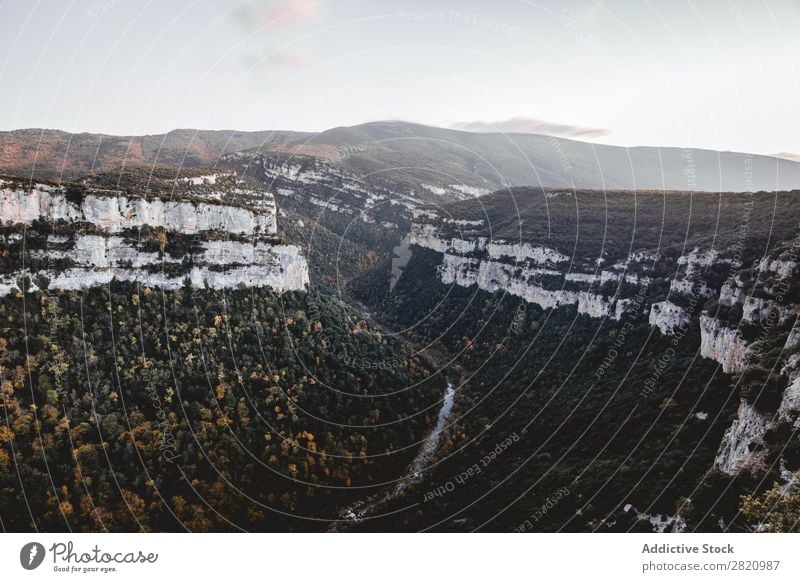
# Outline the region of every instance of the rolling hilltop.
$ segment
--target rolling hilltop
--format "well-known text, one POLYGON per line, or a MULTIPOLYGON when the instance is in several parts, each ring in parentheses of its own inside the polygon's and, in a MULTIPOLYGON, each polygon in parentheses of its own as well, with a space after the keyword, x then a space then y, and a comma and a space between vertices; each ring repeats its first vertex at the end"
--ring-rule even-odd
POLYGON ((59 131, 31 129, 0 133, 4 145, 0 172, 14 175, 74 179, 92 171, 114 169, 124 166, 214 166, 222 154, 256 150, 265 155, 293 153, 324 159, 365 177, 379 176, 406 190, 421 190, 451 198, 461 198, 510 186, 573 187, 585 189, 644 189, 702 191, 768 191, 800 188, 800 163, 775 157, 733 152, 667 147, 619 147, 533 134, 475 133, 393 121, 334 128, 316 134, 284 131, 260 131, 256 132, 177 130, 161 135, 120 137, 97 134, 71 134, 59 131))
POLYGON ((0 133, 0 141, 3 145, 0 155, 0 173, 34 178, 73 180, 94 171, 117 170, 123 167, 140 166, 195 166, 212 165, 222 154, 301 138, 302 133, 265 131, 256 132, 212 131, 185 129, 174 130, 165 134, 138 136, 119 136, 91 133, 70 133, 58 130, 42 129, 21 129, 0 133))
POLYGON ((534 134, 474 133, 401 122, 374 122, 351 127, 335 128, 307 138, 307 146, 332 146, 336 148, 342 163, 352 169, 365 173, 380 172, 400 183, 419 180, 424 174, 431 185, 447 188, 452 184, 492 191, 507 186, 570 187, 600 189, 645 189, 711 191, 746 191, 791 189, 800 186, 800 164, 773 157, 742 153, 668 147, 618 147, 534 134))

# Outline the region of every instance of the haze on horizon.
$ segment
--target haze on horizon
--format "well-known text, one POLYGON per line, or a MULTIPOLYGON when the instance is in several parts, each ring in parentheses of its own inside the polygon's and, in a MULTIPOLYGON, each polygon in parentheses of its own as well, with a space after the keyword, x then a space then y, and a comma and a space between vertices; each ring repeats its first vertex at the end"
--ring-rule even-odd
POLYGON ((526 131, 619 145, 687 146, 758 153, 800 152, 800 67, 796 58, 800 51, 800 2, 739 0, 626 3, 585 0, 569 2, 514 0, 500 6, 479 1, 297 0, 197 0, 185 3, 137 3, 127 0, 78 0, 66 6, 14 0, 3 3, 0 40, 5 58, 0 65, 2 130, 37 127, 127 135, 161 133, 177 128, 317 131, 387 118, 476 131, 526 131))

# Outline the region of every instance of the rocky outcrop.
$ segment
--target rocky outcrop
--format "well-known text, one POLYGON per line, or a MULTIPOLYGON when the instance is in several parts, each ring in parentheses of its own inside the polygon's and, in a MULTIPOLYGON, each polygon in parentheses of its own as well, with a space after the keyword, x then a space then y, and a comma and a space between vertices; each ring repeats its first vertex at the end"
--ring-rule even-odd
POLYGON ((779 417, 783 420, 794 423, 796 428, 800 428, 800 423, 797 422, 800 417, 800 375, 790 382, 784 391, 781 403, 778 412, 779 417))
POLYGON ((790 332, 785 343, 785 349, 790 350, 800 347, 800 325, 795 325, 790 332))
MULTIPOLYGON (((794 353, 786 361, 780 370, 781 374, 789 377, 789 384, 784 390, 778 410, 772 413, 767 413, 756 409, 752 404, 742 401, 736 418, 723 437, 714 465, 722 472, 732 475, 743 470, 754 472, 764 469, 764 462, 771 449, 764 440, 767 431, 784 422, 800 429, 800 353, 794 353)), ((791 351, 797 348, 800 341, 800 328, 794 327, 785 342, 784 350, 791 351)))
POLYGON ((774 273, 781 279, 791 276, 795 271, 797 267, 797 262, 793 260, 785 260, 778 258, 772 258, 766 257, 759 262, 759 269, 761 272, 774 273))
MULTIPOLYGON (((41 184, 27 190, 4 184, 0 196, 0 219, 3 224, 30 224, 37 219, 46 219, 68 229, 71 235, 50 235, 28 255, 38 265, 35 272, 28 269, 0 276, 0 297, 19 290, 27 278, 26 290, 31 291, 46 283, 49 289, 76 290, 117 281, 134 281, 146 286, 168 289, 189 285, 196 288, 224 289, 239 286, 268 286, 279 291, 306 289, 309 279, 307 263, 295 246, 275 242, 276 227, 274 202, 261 200, 257 208, 198 202, 138 198, 106 191, 83 193, 70 199, 65 188, 41 184), (161 251, 143 248, 135 238, 116 235, 126 228, 146 226, 163 228, 166 232, 161 251), (189 236, 191 251, 178 256, 163 251, 171 232, 189 236), (84 224, 89 224, 97 234, 84 234, 84 224), (204 233, 217 233, 210 238, 204 233)), ((209 186, 214 183, 204 177, 204 185, 209 186)), ((14 241, 13 231, 6 240, 14 241)), ((43 236, 34 232, 25 236, 43 236)))
POLYGON ((743 311, 742 320, 748 323, 754 323, 767 318, 776 307, 775 302, 771 300, 755 297, 746 297, 743 303, 743 311))
POLYGON ((701 343, 700 352, 703 357, 712 359, 721 364, 724 373, 733 373, 741 371, 746 367, 749 357, 749 346, 738 330, 728 328, 718 320, 705 314, 700 316, 701 343))
POLYGON ((278 291, 304 290, 309 282, 307 263, 296 246, 264 243, 241 243, 229 241, 211 241, 204 243, 204 250, 190 257, 176 258, 153 252, 142 252, 124 243, 120 237, 79 236, 73 249, 66 251, 45 251, 37 253, 39 259, 68 260, 71 265, 63 269, 45 269, 32 273, 28 271, 0 278, 0 297, 21 289, 20 282, 24 276, 33 277, 33 284, 28 286, 29 291, 37 289, 36 283, 47 280, 49 289, 62 290, 79 290, 116 281, 134 281, 146 286, 168 289, 176 289, 188 283, 195 288, 225 289, 239 286, 258 287, 268 286, 278 291), (164 269, 168 264, 179 265, 186 261, 191 265, 184 269, 164 269))
POLYGON ((689 314, 682 308, 668 301, 653 303, 650 310, 649 319, 650 325, 658 327, 662 334, 667 335, 673 335, 676 328, 682 327, 688 324, 690 320, 689 314))
POLYGON ((576 291, 564 289, 556 290, 549 290, 536 283, 536 277, 541 274, 540 270, 494 261, 473 259, 444 252, 442 263, 439 267, 439 275, 443 283, 469 287, 475 285, 486 292, 505 291, 530 303, 534 303, 545 309, 569 306, 575 306, 579 313, 595 317, 611 317, 619 320, 622 314, 613 300, 609 300, 599 294, 586 291, 576 291))
POLYGON ((716 264, 724 263, 731 264, 731 259, 721 257, 719 251, 715 249, 702 250, 698 248, 694 248, 688 255, 684 255, 678 258, 678 265, 685 265, 685 274, 688 276, 716 264))
POLYGON ((524 243, 514 243, 500 239, 496 240, 489 240, 485 237, 477 237, 471 240, 454 237, 444 237, 434 225, 426 222, 414 222, 411 228, 410 243, 443 253, 453 251, 459 254, 467 254, 475 252, 484 252, 492 259, 510 259, 516 262, 530 262, 540 265, 553 265, 569 261, 569 257, 552 248, 524 243))
POLYGON ((742 303, 744 300, 745 295, 743 289, 734 281, 727 281, 722 287, 720 291, 719 300, 720 305, 731 306, 742 303))
MULTIPOLYGON (((793 353, 787 360, 781 370, 781 374, 789 377, 789 383, 784 391, 778 411, 778 417, 785 422, 793 423, 795 427, 800 428, 800 353, 793 353)), ((793 351, 797 348, 800 341, 800 327, 794 327, 785 344, 785 350, 789 351, 793 351)))
POLYGON ((607 270, 603 270, 600 275, 599 279, 601 285, 610 282, 620 283, 623 282, 633 285, 640 286, 648 286, 653 280, 649 277, 631 273, 626 273, 623 271, 607 270))
POLYGON ((409 237, 409 244, 413 244, 442 253, 446 253, 451 247, 451 241, 440 238, 438 231, 434 225, 425 223, 420 223, 414 222, 409 237))
POLYGON ((715 460, 715 467, 724 473, 732 475, 744 470, 748 470, 752 472, 762 469, 765 456, 765 449, 759 446, 770 424, 771 417, 760 412, 752 405, 742 401, 739 408, 737 418, 723 436, 719 451, 715 460))
POLYGON ((143 226, 158 227, 185 234, 216 230, 237 234, 255 235, 273 235, 277 232, 275 213, 221 204, 173 200, 136 198, 110 191, 90 192, 82 196, 80 201, 69 201, 64 188, 39 184, 28 190, 3 184, 0 194, 0 217, 3 223, 18 223, 31 224, 34 220, 43 219, 55 222, 62 220, 70 223, 86 221, 110 233, 143 226))
MULTIPOLYGON (((490 240, 480 236, 472 238, 448 237, 431 221, 437 219, 436 213, 426 210, 419 210, 414 213, 415 220, 412 225, 408 243, 442 253, 442 261, 437 270, 442 283, 469 287, 474 285, 487 292, 503 291, 546 309, 575 306, 578 312, 593 317, 609 317, 620 320, 631 303, 629 299, 609 297, 597 292, 596 286, 611 281, 642 285, 650 283, 649 278, 623 272, 607 271, 589 273, 565 271, 561 266, 571 261, 569 257, 555 249, 523 242, 514 243, 501 239, 490 240), (563 280, 564 284, 560 289, 547 288, 540 283, 543 276, 563 280)), ((472 221, 476 227, 480 221, 472 221)))
POLYGON ((517 261, 521 261, 529 259, 538 264, 555 264, 569 262, 569 257, 551 248, 540 246, 532 245, 528 243, 514 243, 502 240, 497 240, 486 243, 484 239, 479 239, 479 243, 483 240, 484 244, 479 244, 478 249, 481 250, 485 247, 490 257, 495 259, 500 258, 511 258, 517 261))
POLYGON ((691 296, 696 295, 702 297, 710 297, 714 295, 714 290, 710 288, 701 282, 688 278, 676 278, 671 281, 670 286, 670 293, 680 295, 691 296))
POLYGON ((778 422, 797 422, 800 405, 800 377, 796 377, 785 390, 779 410, 774 415, 759 411, 752 404, 742 401, 738 410, 737 417, 724 435, 715 462, 715 467, 724 473, 734 475, 740 471, 759 472, 765 468, 765 461, 770 449, 764 442, 764 437, 768 430, 778 422))
POLYGON ((43 184, 37 185, 28 191, 8 183, 2 182, 0 192, 0 220, 5 224, 12 224, 17 223, 30 224, 35 220, 42 218, 47 218, 53 221, 63 220, 69 222, 81 220, 83 216, 80 208, 76 205, 68 202, 62 188, 43 184))

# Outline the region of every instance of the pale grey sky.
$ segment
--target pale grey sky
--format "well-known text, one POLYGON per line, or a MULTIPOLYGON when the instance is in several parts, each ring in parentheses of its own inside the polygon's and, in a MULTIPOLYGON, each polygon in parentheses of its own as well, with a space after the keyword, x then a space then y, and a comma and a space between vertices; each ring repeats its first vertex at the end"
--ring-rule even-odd
POLYGON ((39 127, 120 134, 159 133, 176 127, 316 130, 380 119, 401 119, 436 125, 485 128, 487 122, 503 129, 536 128, 618 145, 676 145, 768 153, 800 151, 800 2, 793 0, 534 1, 414 0, 199 0, 180 2, 117 0, 77 0, 61 2, 8 0, 0 4, 0 107, 3 113, 0 129, 39 127))

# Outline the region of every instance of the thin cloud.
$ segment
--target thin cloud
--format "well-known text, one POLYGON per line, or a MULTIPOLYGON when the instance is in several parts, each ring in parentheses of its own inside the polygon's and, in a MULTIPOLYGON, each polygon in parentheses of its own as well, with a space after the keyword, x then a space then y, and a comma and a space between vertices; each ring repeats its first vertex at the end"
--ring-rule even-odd
POLYGON ((787 160, 800 163, 800 154, 796 153, 788 152, 778 152, 779 153, 770 154, 775 157, 787 160))
POLYGON ((275 27, 288 27, 301 25, 319 19, 319 11, 315 0, 284 0, 267 7, 264 11, 260 19, 263 24, 270 24, 275 27))
POLYGON ((569 138, 592 139, 604 136, 610 133, 607 129, 556 123, 540 119, 521 116, 517 116, 506 120, 493 122, 483 121, 462 122, 450 126, 454 129, 479 133, 520 133, 541 134, 569 138))
POLYGON ((246 35, 247 45, 241 49, 238 56, 240 64, 259 86, 265 83, 272 84, 276 78, 288 70, 305 70, 312 64, 312 58, 306 52, 291 50, 275 50, 277 41, 270 33, 282 30, 288 34, 293 33, 290 29, 297 28, 315 21, 321 17, 316 0, 239 0, 243 3, 238 11, 238 22, 246 35))
POLYGON ((270 63, 300 70, 310 67, 311 62, 310 58, 305 53, 299 52, 294 52, 282 51, 274 54, 267 59, 270 63))

